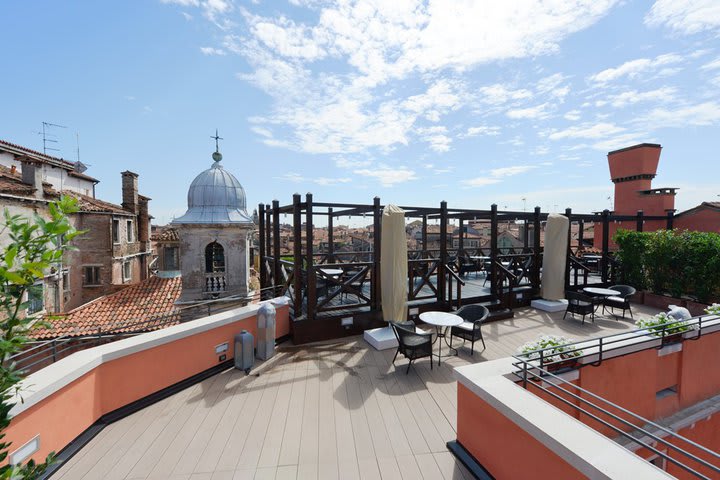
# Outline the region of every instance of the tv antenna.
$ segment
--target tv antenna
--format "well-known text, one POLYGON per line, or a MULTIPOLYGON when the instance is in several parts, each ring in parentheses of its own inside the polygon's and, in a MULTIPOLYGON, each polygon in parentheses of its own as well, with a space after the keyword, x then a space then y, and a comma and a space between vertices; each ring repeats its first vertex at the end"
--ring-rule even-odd
POLYGON ((48 146, 48 143, 52 143, 57 144, 59 140, 52 138, 47 137, 56 137, 56 135, 52 134, 48 131, 51 127, 64 128, 68 127, 61 125, 43 121, 42 124, 42 132, 37 132, 42 134, 43 140, 43 154, 47 155, 47 151, 61 151, 57 148, 51 147, 48 146))

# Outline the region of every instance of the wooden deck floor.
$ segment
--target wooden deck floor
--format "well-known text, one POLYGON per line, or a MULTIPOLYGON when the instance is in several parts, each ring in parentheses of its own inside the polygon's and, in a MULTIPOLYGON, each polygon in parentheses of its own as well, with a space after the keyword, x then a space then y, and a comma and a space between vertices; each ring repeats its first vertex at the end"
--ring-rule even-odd
MULTIPOLYGON (((482 326, 487 348, 470 356, 469 348, 460 348, 460 356, 444 359, 441 368, 430 369, 429 359, 419 360, 406 376, 404 359, 398 359, 397 370, 391 363, 394 350, 377 352, 358 337, 311 346, 282 346, 274 358, 257 366, 250 376, 236 370, 228 370, 108 426, 72 459, 52 478, 66 480, 95 479, 366 479, 468 479, 473 478, 446 449, 445 443, 456 438, 456 385, 452 375, 452 367, 512 355, 519 345, 542 334, 560 334, 577 339, 608 335, 634 328, 632 321, 599 316, 594 324, 571 319, 562 320, 562 313, 551 314, 521 308, 515 318, 482 326)), ((634 307, 635 316, 657 313, 644 307, 634 307)))

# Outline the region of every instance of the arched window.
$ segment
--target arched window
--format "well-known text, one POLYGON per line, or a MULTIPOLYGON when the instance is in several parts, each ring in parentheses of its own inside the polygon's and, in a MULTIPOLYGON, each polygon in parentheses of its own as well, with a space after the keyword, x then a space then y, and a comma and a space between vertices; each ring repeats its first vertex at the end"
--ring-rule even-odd
POLYGON ((225 266, 224 249, 218 242, 212 242, 206 246, 205 253, 206 273, 225 272, 225 266))

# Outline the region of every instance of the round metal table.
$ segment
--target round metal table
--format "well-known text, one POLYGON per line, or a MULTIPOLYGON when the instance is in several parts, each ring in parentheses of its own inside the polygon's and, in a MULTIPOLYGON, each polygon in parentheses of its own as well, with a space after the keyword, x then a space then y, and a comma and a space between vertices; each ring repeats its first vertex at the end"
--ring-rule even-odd
POLYGON ((449 348, 455 351, 455 355, 457 355, 457 349, 451 347, 447 341, 446 333, 448 328, 462 324, 464 320, 459 316, 448 312, 432 311, 424 312, 419 315, 420 320, 427 324, 432 325, 436 327, 436 337, 435 342, 438 342, 438 366, 441 362, 442 352, 442 343, 439 339, 444 338, 449 348))

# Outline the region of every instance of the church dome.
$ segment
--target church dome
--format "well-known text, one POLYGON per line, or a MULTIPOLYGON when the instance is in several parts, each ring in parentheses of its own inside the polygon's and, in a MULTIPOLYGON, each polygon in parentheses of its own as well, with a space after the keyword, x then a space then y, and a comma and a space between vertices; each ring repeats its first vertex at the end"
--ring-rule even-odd
POLYGON ((210 168, 200 173, 192 182, 188 191, 188 210, 184 215, 176 219, 171 223, 178 224, 223 224, 252 223, 252 218, 247 214, 245 191, 235 176, 225 170, 220 163, 222 156, 217 150, 212 156, 215 163, 210 168))

